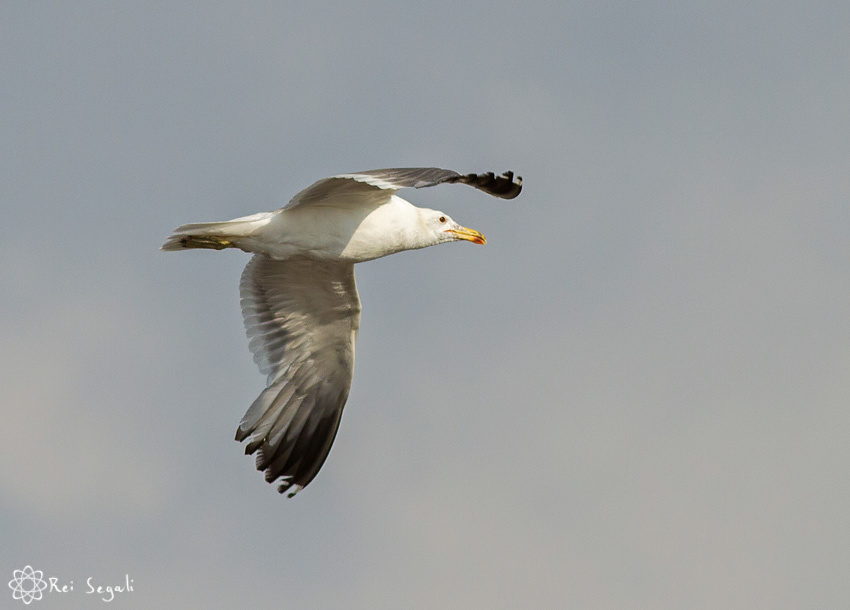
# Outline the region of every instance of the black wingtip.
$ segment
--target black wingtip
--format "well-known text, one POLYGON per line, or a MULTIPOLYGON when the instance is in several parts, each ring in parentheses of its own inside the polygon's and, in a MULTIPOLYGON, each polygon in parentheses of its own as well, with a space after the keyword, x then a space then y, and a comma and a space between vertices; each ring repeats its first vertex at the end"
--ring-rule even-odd
POLYGON ((493 196, 505 199, 512 199, 517 197, 521 193, 522 187, 522 179, 519 175, 514 179, 514 172, 507 171, 497 177, 493 172, 488 172, 480 174, 471 173, 460 177, 458 181, 462 182, 485 192, 493 196))
POLYGON ((245 454, 250 455, 254 453, 262 446, 264 439, 258 439, 248 443, 245 447, 245 454))

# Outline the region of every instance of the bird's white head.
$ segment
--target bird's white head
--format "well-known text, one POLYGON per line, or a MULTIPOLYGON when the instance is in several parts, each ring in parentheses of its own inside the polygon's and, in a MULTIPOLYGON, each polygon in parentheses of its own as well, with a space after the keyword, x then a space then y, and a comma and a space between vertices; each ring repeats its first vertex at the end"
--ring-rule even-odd
POLYGON ((479 232, 460 225, 443 212, 435 210, 420 208, 420 217, 427 232, 435 244, 452 241, 465 240, 482 245, 486 243, 486 238, 479 232))

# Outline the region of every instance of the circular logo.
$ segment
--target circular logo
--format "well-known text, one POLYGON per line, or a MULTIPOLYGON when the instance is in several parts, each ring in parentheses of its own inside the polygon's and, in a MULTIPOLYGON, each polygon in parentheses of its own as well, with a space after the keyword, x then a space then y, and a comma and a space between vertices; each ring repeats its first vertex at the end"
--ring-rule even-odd
POLYGON ((43 579, 43 571, 34 569, 28 565, 22 570, 14 570, 13 574, 14 578, 7 584, 13 591, 13 599, 19 599, 28 605, 33 601, 42 599, 42 593, 47 587, 47 583, 43 579))

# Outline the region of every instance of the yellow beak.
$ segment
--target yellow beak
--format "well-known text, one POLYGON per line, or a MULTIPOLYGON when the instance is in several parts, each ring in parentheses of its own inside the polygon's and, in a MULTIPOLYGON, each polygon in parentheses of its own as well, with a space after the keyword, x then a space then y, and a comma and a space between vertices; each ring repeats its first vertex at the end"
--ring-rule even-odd
POLYGON ((463 227, 456 229, 449 229, 445 231, 452 234, 458 238, 482 245, 486 244, 486 239, 482 234, 475 230, 463 227))

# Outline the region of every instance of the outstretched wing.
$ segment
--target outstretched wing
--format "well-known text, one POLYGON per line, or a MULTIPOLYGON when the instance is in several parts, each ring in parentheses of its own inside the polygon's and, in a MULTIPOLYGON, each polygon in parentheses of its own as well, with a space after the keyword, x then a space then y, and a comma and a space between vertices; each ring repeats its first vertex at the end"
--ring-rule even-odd
POLYGON ((455 171, 437 168, 395 168, 374 170, 340 175, 320 180, 296 195, 286 207, 320 202, 332 196, 336 199, 348 196, 360 200, 364 198, 373 199, 378 203, 383 200, 387 200, 398 190, 409 187, 422 188, 445 183, 460 183, 467 184, 493 196, 505 199, 512 199, 520 194, 522 187, 522 178, 509 171, 497 177, 493 172, 461 175, 455 171))
POLYGON ((240 287, 242 309, 250 348, 261 371, 268 376, 266 388, 253 403, 241 421, 236 434, 236 441, 248 440, 246 454, 257 453, 257 469, 265 472, 266 480, 271 483, 280 479, 279 493, 290 491, 290 498, 313 480, 327 457, 336 434, 353 375, 355 342, 360 316, 360 303, 356 288, 352 264, 321 262, 304 258, 276 260, 264 255, 255 255, 243 272, 240 287))

